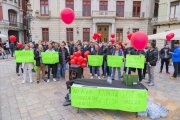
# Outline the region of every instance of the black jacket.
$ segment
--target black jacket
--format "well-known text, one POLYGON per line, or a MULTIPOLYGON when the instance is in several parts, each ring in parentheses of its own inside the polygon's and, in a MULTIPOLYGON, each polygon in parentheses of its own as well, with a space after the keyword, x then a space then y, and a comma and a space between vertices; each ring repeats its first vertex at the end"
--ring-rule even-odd
POLYGON ((131 50, 131 54, 134 55, 144 55, 145 57, 145 53, 146 54, 144 50, 141 50, 139 51, 133 48, 131 50))
POLYGON ((171 57, 171 53, 170 55, 171 50, 168 48, 162 48, 160 52, 160 58, 163 59, 170 59, 171 57), (165 56, 165 52, 167 55, 168 56, 165 56))
MULTIPOLYGON (((69 54, 67 48, 64 48, 65 52, 65 58, 66 64, 69 60, 69 54)), ((60 47, 59 52, 59 60, 62 65, 62 49, 60 47)))
POLYGON ((130 55, 134 55, 132 54, 136 51, 135 50, 133 47, 129 47, 125 49, 124 53, 125 59, 127 54, 128 55, 129 54, 130 55))
POLYGON ((112 55, 113 51, 114 51, 114 47, 109 48, 109 47, 105 49, 104 50, 103 52, 104 56, 104 60, 107 60, 107 55, 112 55))
POLYGON ((39 50, 36 50, 34 53, 35 57, 34 55, 34 59, 36 60, 36 66, 40 66, 41 64, 40 59, 41 59, 39 50))
POLYGON ((158 51, 154 49, 152 51, 148 50, 147 53, 146 63, 147 62, 149 62, 151 66, 156 66, 156 65, 158 58, 158 51))

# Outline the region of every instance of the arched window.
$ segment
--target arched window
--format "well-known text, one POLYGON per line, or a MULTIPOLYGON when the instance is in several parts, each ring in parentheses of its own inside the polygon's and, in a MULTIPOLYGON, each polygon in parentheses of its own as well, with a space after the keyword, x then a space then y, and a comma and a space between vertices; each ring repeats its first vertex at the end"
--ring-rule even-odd
POLYGON ((8 9, 8 13, 10 25, 16 25, 17 23, 17 12, 14 10, 10 9, 9 11, 8 9))

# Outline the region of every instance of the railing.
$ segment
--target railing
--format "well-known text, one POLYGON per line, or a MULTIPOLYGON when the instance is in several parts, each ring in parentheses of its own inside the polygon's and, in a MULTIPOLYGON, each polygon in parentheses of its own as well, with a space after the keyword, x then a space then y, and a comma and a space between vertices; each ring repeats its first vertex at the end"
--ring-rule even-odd
POLYGON ((116 12, 114 11, 92 11, 92 16, 95 17, 101 17, 102 15, 102 17, 106 16, 107 18, 107 16, 114 17, 116 16, 116 12))
POLYGON ((0 23, 3 23, 7 26, 14 27, 23 28, 23 23, 17 22, 6 20, 1 20, 0 23))

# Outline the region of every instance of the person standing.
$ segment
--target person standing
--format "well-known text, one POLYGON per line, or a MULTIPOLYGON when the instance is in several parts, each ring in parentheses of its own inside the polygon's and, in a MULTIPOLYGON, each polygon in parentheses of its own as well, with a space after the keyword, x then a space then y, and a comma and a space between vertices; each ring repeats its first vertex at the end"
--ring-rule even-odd
POLYGON ((155 44, 153 43, 149 43, 148 46, 149 50, 147 52, 147 56, 146 60, 147 64, 147 70, 149 78, 149 80, 145 83, 149 83, 148 86, 154 86, 155 85, 154 80, 154 71, 158 58, 158 52, 155 48, 155 44))
POLYGON ((10 45, 11 57, 13 57, 14 51, 14 47, 15 47, 13 42, 11 42, 10 45))
POLYGON ((69 54, 67 48, 66 49, 65 45, 63 41, 60 46, 59 52, 60 56, 59 55, 60 59, 60 71, 57 71, 60 73, 61 77, 65 79, 65 77, 66 65, 69 60, 69 54))
MULTIPOLYGON (((54 83, 56 81, 55 77, 56 79, 55 67, 54 69, 55 64, 49 64, 47 65, 48 67, 48 79, 47 81, 49 84, 50 80, 50 76, 51 70, 52 68, 53 79, 54 83)), ((55 52, 52 47, 52 45, 53 44, 49 43, 48 48, 46 51, 47 52, 55 52)))
MULTIPOLYGON (((22 67, 24 71, 23 74, 23 79, 22 83, 25 83, 26 81, 26 77, 27 73, 28 73, 30 81, 31 84, 33 82, 32 77, 32 75, 33 63, 22 63, 22 67)), ((30 46, 31 45, 27 44, 26 43, 24 51, 25 50, 30 50, 30 46)))
POLYGON ((40 80, 40 72, 42 72, 42 79, 46 82, 47 82, 45 76, 45 66, 42 62, 42 57, 41 52, 43 52, 43 46, 41 45, 39 45, 37 50, 35 52, 35 56, 36 64, 37 68, 36 75, 37 84, 39 84, 40 80))
POLYGON ((172 58, 174 69, 174 73, 172 77, 169 79, 173 80, 176 80, 177 78, 177 74, 178 76, 179 70, 178 72, 180 65, 180 46, 178 42, 175 42, 174 45, 175 49, 173 53, 172 51, 172 58))
MULTIPOLYGON (((120 45, 118 44, 116 44, 116 46, 114 50, 113 51, 112 55, 117 56, 123 56, 123 52, 120 45)), ((114 80, 115 76, 116 68, 118 72, 118 80, 120 80, 121 76, 121 68, 119 67, 113 67, 112 70, 112 80, 114 80)))
POLYGON ((165 47, 161 49, 160 54, 161 62, 160 73, 162 73, 163 67, 165 62, 166 66, 166 74, 170 74, 169 71, 169 65, 171 57, 171 55, 170 51, 171 51, 168 45, 165 45, 165 47))

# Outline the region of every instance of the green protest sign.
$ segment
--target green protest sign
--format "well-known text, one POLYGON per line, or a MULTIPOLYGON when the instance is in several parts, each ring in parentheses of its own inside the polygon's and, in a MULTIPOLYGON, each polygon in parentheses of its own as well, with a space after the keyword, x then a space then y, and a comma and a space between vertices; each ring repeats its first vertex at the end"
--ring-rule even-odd
POLYGON ((124 57, 120 56, 116 56, 108 55, 107 58, 107 65, 111 67, 122 67, 123 63, 122 65, 123 61, 122 58, 124 57))
POLYGON ((45 64, 54 64, 59 62, 59 53, 57 52, 44 52, 40 53, 42 54, 42 62, 45 64))
POLYGON ((88 64, 91 66, 102 66, 103 62, 103 56, 101 55, 88 55, 88 64))
POLYGON ((20 51, 15 51, 16 62, 19 63, 32 63, 30 62, 34 63, 34 54, 32 50, 18 50, 20 51))
POLYGON ((119 110, 131 112, 142 112, 146 111, 147 103, 147 90, 139 89, 127 89, 101 88, 93 88, 80 86, 74 85, 71 88, 71 105, 75 107, 82 108, 95 108, 104 109, 119 110))
POLYGON ((136 68, 142 68, 143 70, 145 61, 145 56, 143 55, 127 55, 126 58, 126 62, 125 66, 127 67, 136 68))

